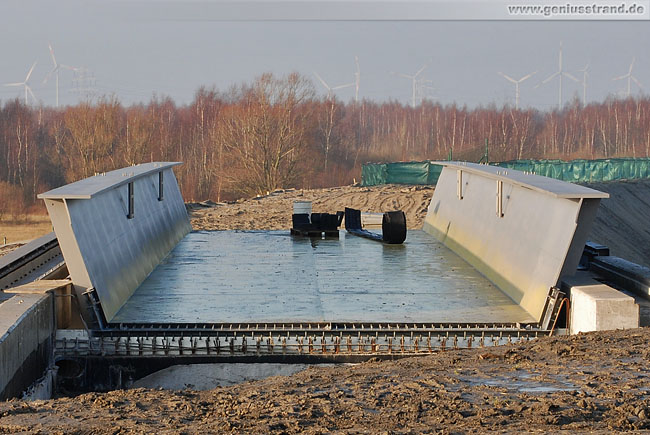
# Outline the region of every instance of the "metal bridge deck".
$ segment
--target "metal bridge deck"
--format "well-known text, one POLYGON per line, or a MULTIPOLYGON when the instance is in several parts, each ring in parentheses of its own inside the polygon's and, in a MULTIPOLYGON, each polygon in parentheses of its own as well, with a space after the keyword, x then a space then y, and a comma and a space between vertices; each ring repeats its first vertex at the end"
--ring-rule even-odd
POLYGON ((421 231, 410 231, 404 245, 387 245, 351 235, 341 231, 338 239, 313 239, 290 236, 287 231, 214 231, 189 233, 142 284, 114 317, 111 323, 192 323, 229 322, 236 323, 259 322, 426 322, 535 323, 534 319, 467 263, 431 236, 421 231))

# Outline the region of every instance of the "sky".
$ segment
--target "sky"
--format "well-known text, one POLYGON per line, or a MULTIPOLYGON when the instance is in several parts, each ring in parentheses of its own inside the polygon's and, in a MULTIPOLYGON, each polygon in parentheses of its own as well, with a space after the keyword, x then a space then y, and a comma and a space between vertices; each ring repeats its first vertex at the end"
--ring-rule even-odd
MULTIPOLYGON (((354 82, 355 59, 358 55, 361 72, 359 97, 381 102, 391 100, 411 104, 411 81, 392 73, 412 74, 426 65, 420 77, 427 81, 426 97, 435 102, 471 107, 514 104, 515 86, 499 75, 500 71, 516 79, 536 71, 535 75, 521 84, 521 106, 549 110, 558 106, 558 78, 544 84, 539 83, 558 70, 558 50, 563 43, 564 70, 582 81, 582 69, 589 64, 587 102, 599 101, 626 90, 627 80, 613 81, 613 77, 627 74, 632 58, 636 58, 632 75, 650 91, 650 21, 571 21, 355 20, 381 6, 381 2, 365 1, 352 20, 260 20, 259 14, 227 16, 227 4, 214 8, 216 1, 150 0, 131 2, 110 0, 58 1, 6 0, 0 1, 0 84, 23 81, 33 62, 37 62, 29 82, 38 102, 50 107, 56 104, 55 80, 42 81, 53 67, 47 44, 51 42, 58 63, 86 69, 85 74, 60 69, 59 96, 61 105, 75 104, 89 95, 115 95, 123 104, 146 103, 154 95, 170 96, 177 104, 189 104, 200 86, 226 91, 231 86, 250 81, 267 71, 281 76, 296 71, 311 79, 318 94, 325 95, 327 90, 314 78, 315 71, 331 86, 354 82)), ((583 85, 564 78, 563 102, 582 95, 583 85)), ((25 95, 22 87, 0 86, 0 102, 25 95)), ((354 97, 354 87, 334 91, 338 99, 350 102, 354 97)), ((632 82, 632 95, 643 92, 632 82)))

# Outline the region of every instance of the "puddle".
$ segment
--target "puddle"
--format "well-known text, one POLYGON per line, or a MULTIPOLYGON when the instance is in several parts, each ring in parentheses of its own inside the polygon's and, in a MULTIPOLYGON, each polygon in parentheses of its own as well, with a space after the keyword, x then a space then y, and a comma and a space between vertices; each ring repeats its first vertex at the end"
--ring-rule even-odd
POLYGON ((514 373, 510 376, 494 376, 490 377, 480 376, 475 376, 471 377, 465 376, 455 376, 458 383, 447 387, 452 391, 460 391, 467 386, 473 387, 478 386, 484 386, 500 388, 504 388, 510 391, 522 393, 543 394, 564 391, 577 391, 579 387, 567 381, 560 376, 550 375, 545 375, 546 380, 542 381, 537 379, 540 375, 521 370, 514 373))

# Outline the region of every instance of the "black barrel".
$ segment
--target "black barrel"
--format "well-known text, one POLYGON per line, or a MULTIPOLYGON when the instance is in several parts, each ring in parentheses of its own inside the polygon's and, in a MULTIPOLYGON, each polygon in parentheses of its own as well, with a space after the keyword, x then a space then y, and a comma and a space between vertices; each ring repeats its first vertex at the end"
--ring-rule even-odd
POLYGON ((403 211, 393 211, 391 212, 385 212, 382 219, 382 235, 383 241, 389 244, 400 244, 405 241, 407 233, 406 217, 403 211))

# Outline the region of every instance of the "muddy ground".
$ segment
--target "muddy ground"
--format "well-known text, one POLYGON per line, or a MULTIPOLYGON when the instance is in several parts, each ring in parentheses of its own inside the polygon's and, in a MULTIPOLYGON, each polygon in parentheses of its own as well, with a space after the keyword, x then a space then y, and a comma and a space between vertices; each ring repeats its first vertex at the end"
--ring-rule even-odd
MULTIPOLYGON (((393 361, 372 361, 354 366, 312 368, 289 377, 277 377, 206 391, 173 391, 138 389, 90 394, 33 402, 12 401, 0 403, 0 433, 157 433, 161 434, 230 432, 269 433, 383 433, 553 432, 564 431, 581 432, 644 431, 650 429, 650 329, 585 334, 569 337, 548 337, 509 346, 446 351, 442 353, 393 361)), ((409 228, 420 228, 433 188, 383 186, 371 189, 348 187, 310 191, 277 192, 267 197, 205 207, 195 204, 189 208, 194 229, 283 229, 288 227, 293 200, 312 200, 314 211, 333 212, 347 205, 369 211, 406 210, 409 228)))
POLYGON ((32 402, 11 401, 0 404, 0 432, 119 434, 124 433, 214 433, 218 432, 281 433, 425 433, 429 432, 458 433, 497 431, 516 432, 601 432, 646 430, 650 427, 649 328, 565 337, 547 337, 515 345, 454 351, 393 361, 371 361, 350 367, 312 368, 289 377, 278 377, 200 392, 191 390, 175 391, 137 389, 104 393, 90 393, 71 398, 32 402))

